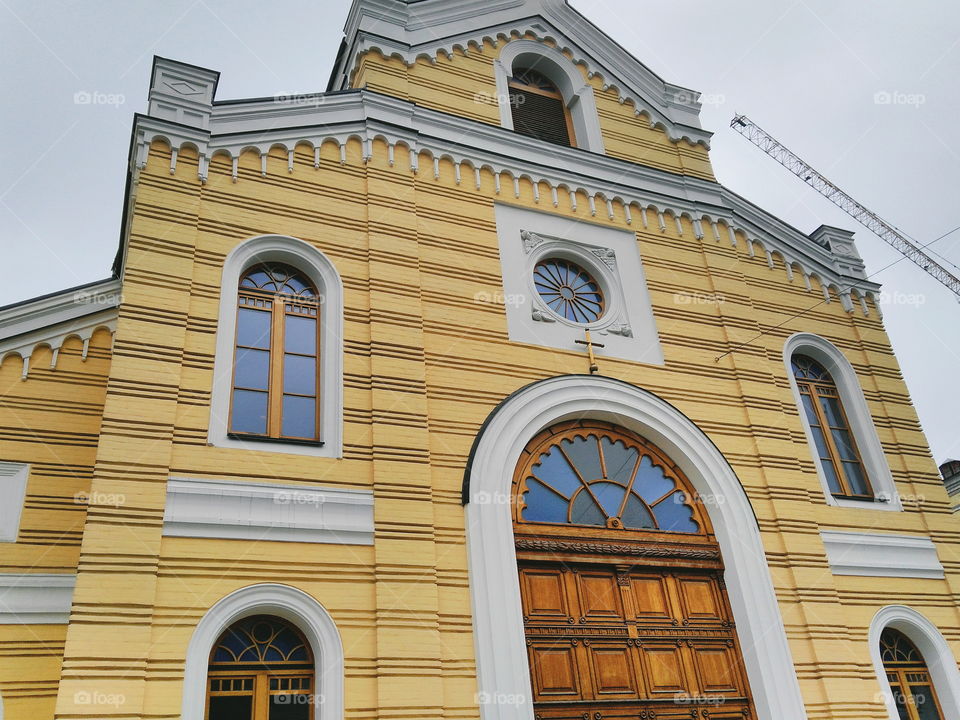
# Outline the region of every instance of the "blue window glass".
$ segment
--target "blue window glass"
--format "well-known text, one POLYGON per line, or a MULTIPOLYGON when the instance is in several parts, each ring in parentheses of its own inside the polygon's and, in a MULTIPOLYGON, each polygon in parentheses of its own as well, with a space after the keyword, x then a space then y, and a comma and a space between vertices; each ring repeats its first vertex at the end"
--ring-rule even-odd
POLYGON ((593 526, 616 529, 654 529, 671 532, 700 533, 693 508, 676 475, 666 470, 662 460, 653 461, 653 451, 628 435, 611 431, 578 429, 559 433, 554 441, 541 448, 529 462, 529 468, 521 487, 523 507, 522 521, 593 526))

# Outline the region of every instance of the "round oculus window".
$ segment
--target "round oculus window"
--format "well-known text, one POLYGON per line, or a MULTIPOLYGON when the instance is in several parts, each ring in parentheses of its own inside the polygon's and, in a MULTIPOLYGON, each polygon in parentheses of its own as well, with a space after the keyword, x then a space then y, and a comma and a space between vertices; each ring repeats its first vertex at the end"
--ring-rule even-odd
POLYGON ((581 324, 587 324, 597 321, 603 314, 605 306, 603 293, 599 284, 587 270, 573 262, 565 259, 552 257, 541 260, 534 268, 533 277, 536 290, 542 300, 555 314, 569 321, 581 324))

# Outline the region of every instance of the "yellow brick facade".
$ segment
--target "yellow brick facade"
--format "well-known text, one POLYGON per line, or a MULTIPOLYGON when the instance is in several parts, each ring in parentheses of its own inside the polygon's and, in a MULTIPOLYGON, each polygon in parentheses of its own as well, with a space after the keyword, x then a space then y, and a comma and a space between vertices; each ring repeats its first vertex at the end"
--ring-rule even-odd
MULTIPOLYGON (((312 146, 297 144, 291 170, 283 148, 269 150, 265 175, 257 152, 240 155, 236 182, 227 155, 214 156, 202 184, 197 151, 182 146, 171 175, 171 146, 156 140, 134 185, 117 332, 97 333, 85 361, 69 340, 54 371, 40 348, 25 381, 13 356, 0 366, 0 460, 32 464, 18 542, 0 546, 0 572, 78 572, 69 625, 0 625, 0 690, 5 720, 180 717, 185 653, 196 623, 218 599, 252 583, 273 582, 300 588, 323 604, 339 628, 345 652, 345 717, 351 720, 479 718, 461 483, 471 446, 488 414, 511 392, 542 378, 587 372, 586 355, 509 341, 503 304, 488 300, 503 292, 494 203, 503 202, 636 233, 665 362, 661 367, 601 357, 601 373, 648 390, 674 405, 702 429, 736 471, 755 511, 809 719, 886 719, 866 641, 870 620, 879 608, 894 601, 915 608, 934 622, 955 653, 960 652, 960 535, 876 307, 850 314, 837 298, 797 317, 823 297, 816 278, 810 290, 774 256, 773 268, 739 231, 736 245, 697 232, 688 218, 643 227, 616 201, 612 219, 561 192, 557 205, 535 198, 531 182, 520 180, 519 197, 497 192, 492 171, 458 184, 453 163, 442 159, 438 172, 411 173, 405 151, 391 165, 386 142, 373 140, 369 160, 359 142, 323 144, 317 169, 312 146), (344 283, 344 457, 333 459, 214 447, 207 440, 223 259, 243 240, 263 234, 291 235, 317 247, 333 262, 344 283), (818 334, 840 348, 854 367, 905 507, 893 513, 827 506, 781 357, 784 340, 799 330, 818 334), (369 546, 169 537, 162 534, 167 481, 171 476, 373 490, 376 543, 369 546), (946 579, 879 578, 832 575, 818 532, 824 529, 895 532, 934 539, 946 579), (708 303, 678 303, 678 293, 714 299, 708 303), (76 493, 91 493, 92 506, 74 502, 76 493)), ((506 43, 486 43, 408 65, 374 51, 361 56, 353 85, 491 125, 499 124, 492 64, 506 43)), ((608 156, 678 175, 714 180, 705 147, 670 138, 593 75, 591 79, 608 156)), ((420 168, 432 168, 432 156, 422 151, 420 168)))

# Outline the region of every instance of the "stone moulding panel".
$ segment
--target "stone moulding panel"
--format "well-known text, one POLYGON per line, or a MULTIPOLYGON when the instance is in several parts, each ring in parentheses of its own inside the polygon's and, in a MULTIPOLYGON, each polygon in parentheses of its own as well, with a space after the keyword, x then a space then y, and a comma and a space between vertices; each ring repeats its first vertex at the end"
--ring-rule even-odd
POLYGON ((366 545, 373 545, 373 496, 371 491, 322 488, 311 486, 252 482, 172 478, 168 481, 163 530, 164 536, 366 545))

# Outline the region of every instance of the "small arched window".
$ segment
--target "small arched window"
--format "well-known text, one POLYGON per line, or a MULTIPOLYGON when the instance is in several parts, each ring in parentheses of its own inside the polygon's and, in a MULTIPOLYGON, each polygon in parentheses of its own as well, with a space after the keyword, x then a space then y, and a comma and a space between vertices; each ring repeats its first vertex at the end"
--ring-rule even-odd
POLYGON ((791 359, 791 365, 817 451, 820 465, 826 477, 829 489, 834 496, 867 499, 873 499, 874 495, 835 383, 830 374, 821 363, 806 355, 794 354, 791 359))
POLYGON ((274 616, 256 615, 237 621, 221 634, 211 653, 208 667, 206 720, 311 720, 314 703, 314 663, 311 649, 301 632, 288 622, 274 616))
POLYGON ((888 627, 883 630, 880 640, 881 657, 900 720, 942 720, 942 712, 926 663, 917 648, 902 632, 888 627))
POLYGON ((572 120, 564 98, 558 87, 545 74, 530 68, 517 68, 509 82, 509 97, 514 131, 548 142, 568 146, 575 146, 575 140, 572 120))
POLYGON ((319 440, 318 394, 319 378, 319 298, 317 290, 304 274, 285 264, 270 263, 256 266, 246 272, 239 283, 233 389, 230 416, 230 432, 231 436, 313 441, 319 440))

